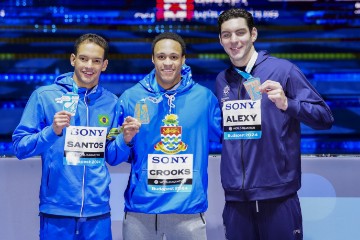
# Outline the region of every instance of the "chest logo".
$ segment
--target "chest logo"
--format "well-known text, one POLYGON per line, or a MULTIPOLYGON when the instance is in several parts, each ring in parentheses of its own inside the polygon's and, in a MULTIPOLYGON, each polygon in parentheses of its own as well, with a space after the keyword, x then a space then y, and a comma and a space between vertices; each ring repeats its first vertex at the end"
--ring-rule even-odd
POLYGON ((99 115, 98 116, 98 122, 100 126, 108 126, 110 125, 109 116, 110 115, 105 114, 101 114, 99 115))
POLYGON ((227 85, 226 85, 223 90, 223 98, 222 96, 221 101, 222 103, 228 100, 229 99, 230 87, 227 85))
POLYGON ((163 152, 167 154, 175 154, 179 152, 184 151, 187 149, 187 144, 186 144, 181 140, 182 134, 182 128, 178 123, 178 116, 175 114, 169 114, 165 116, 166 117, 162 120, 164 124, 164 125, 160 127, 161 139, 161 141, 159 142, 154 146, 155 150, 163 152))

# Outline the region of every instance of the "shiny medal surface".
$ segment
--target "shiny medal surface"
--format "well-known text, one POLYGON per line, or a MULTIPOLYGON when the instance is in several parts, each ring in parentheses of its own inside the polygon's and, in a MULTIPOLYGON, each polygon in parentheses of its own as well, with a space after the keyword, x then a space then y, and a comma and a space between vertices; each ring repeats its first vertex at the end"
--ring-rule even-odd
POLYGON ((262 95, 260 91, 259 92, 260 80, 261 79, 257 78, 251 77, 243 83, 245 87, 248 94, 252 100, 257 101, 255 100, 260 100, 262 97, 262 95))
POLYGON ((148 108, 147 103, 146 105, 145 100, 140 100, 142 101, 137 102, 135 107, 134 116, 135 118, 143 124, 148 124, 150 122, 148 108))
POLYGON ((75 116, 76 114, 79 98, 79 95, 75 93, 71 92, 69 92, 62 96, 63 108, 63 110, 70 112, 72 116, 75 116))

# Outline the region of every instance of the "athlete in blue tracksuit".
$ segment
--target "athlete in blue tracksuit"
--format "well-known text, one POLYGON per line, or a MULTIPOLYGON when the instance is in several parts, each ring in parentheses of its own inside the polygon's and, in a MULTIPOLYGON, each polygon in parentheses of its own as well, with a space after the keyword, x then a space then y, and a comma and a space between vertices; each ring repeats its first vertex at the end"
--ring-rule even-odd
POLYGON ((106 54, 108 46, 104 39, 97 35, 87 34, 79 38, 75 46, 75 53, 71 55, 71 63, 75 68, 75 72, 66 73, 56 78, 54 84, 36 89, 29 99, 20 122, 13 134, 13 146, 15 154, 19 159, 23 159, 40 155, 42 162, 42 173, 40 191, 40 239, 112 239, 111 232, 109 197, 110 175, 104 161, 104 154, 106 134, 114 119, 117 97, 98 84, 100 73, 106 69, 107 63, 106 54), (70 101, 73 96, 78 96, 77 106, 75 101, 70 101), (74 114, 69 113, 74 109, 74 114))
POLYGON ((126 160, 123 155, 117 153, 123 153, 128 147, 130 154, 131 172, 125 194, 125 204, 124 239, 131 239, 131 236, 136 236, 140 239, 160 239, 164 234, 169 239, 195 239, 202 239, 206 238, 205 227, 202 217, 208 206, 207 196, 208 178, 207 172, 209 148, 209 141, 220 141, 221 131, 220 123, 221 116, 219 105, 215 96, 210 90, 198 84, 193 81, 190 67, 184 64, 185 52, 183 40, 177 34, 169 33, 163 33, 153 41, 153 61, 156 68, 142 80, 133 87, 125 91, 119 99, 119 123, 124 122, 127 116, 132 116, 141 121, 141 128, 130 144, 131 148, 126 145, 122 137, 118 137, 108 146, 109 160, 114 163, 126 160))
POLYGON ((264 51, 256 52, 253 44, 258 36, 251 14, 243 9, 230 9, 222 13, 218 18, 220 42, 232 62, 232 66, 220 73, 216 80, 216 94, 222 106, 224 138, 222 145, 221 168, 221 178, 226 200, 223 216, 227 240, 286 240, 303 238, 301 210, 297 193, 301 186, 301 158, 300 145, 301 135, 300 126, 301 122, 315 129, 327 129, 331 127, 334 120, 330 109, 319 94, 295 65, 286 60, 273 57, 264 51))

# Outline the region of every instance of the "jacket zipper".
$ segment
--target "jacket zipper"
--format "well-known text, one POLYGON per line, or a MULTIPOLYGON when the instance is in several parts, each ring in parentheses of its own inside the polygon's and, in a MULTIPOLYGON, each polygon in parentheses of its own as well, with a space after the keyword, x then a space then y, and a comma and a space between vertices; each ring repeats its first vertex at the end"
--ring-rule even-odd
MULTIPOLYGON (((243 150, 244 146, 243 148, 243 140, 240 140, 241 157, 242 171, 243 175, 242 178, 242 184, 241 188, 244 189, 245 185, 245 166, 243 154, 244 151, 243 150)), ((243 79, 242 77, 239 83, 238 90, 238 100, 241 100, 241 91, 243 87, 242 83, 242 79, 243 79)))
MULTIPOLYGON (((86 167, 84 164, 83 168, 82 185, 82 200, 81 204, 80 217, 84 216, 83 215, 83 211, 85 198, 85 181, 86 167)), ((89 112, 87 102, 87 96, 88 90, 86 90, 86 92, 84 96, 84 101, 86 108, 86 126, 89 126, 89 112)))

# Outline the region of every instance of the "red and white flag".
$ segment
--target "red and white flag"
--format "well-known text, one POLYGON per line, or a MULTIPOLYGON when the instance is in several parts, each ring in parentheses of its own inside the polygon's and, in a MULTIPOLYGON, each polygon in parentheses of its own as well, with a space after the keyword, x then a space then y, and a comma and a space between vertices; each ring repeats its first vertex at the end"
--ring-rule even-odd
POLYGON ((194 0, 157 0, 156 8, 157 10, 156 15, 156 19, 159 20, 190 20, 193 18, 194 12, 194 0))

